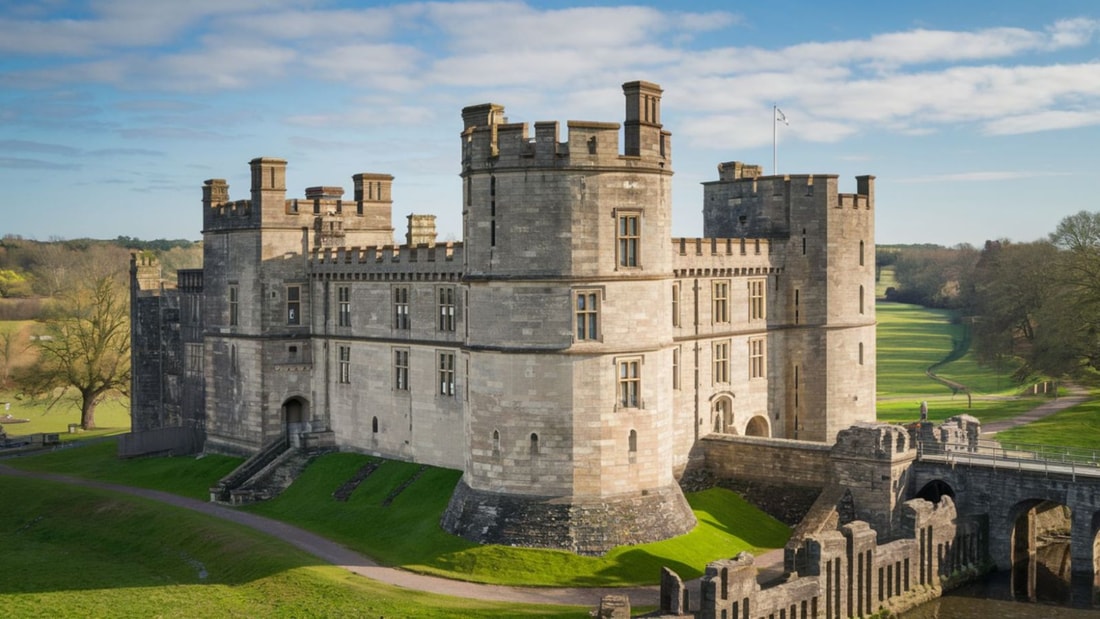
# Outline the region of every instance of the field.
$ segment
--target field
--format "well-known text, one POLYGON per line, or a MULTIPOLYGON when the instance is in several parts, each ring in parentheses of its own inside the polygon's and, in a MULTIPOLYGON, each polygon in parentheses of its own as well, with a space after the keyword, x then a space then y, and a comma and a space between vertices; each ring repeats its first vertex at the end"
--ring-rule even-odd
POLYGON ((919 418, 920 403, 925 400, 929 406, 929 418, 935 421, 959 414, 971 414, 986 422, 1013 417, 1036 406, 1045 400, 1041 397, 1016 397, 1022 388, 1010 381, 1008 368, 981 367, 972 351, 967 350, 965 327, 954 320, 952 312, 896 303, 880 302, 876 304, 877 327, 877 414, 880 421, 896 422, 913 421, 919 418), (964 391, 954 390, 927 375, 927 369, 954 356, 959 357, 938 367, 934 371, 941 377, 969 388, 970 398, 964 391))

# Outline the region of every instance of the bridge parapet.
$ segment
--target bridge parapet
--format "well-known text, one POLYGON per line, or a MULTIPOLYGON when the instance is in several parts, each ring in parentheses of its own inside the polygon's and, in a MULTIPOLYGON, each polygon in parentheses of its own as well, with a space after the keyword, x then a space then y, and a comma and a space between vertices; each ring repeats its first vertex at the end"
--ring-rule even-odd
MULTIPOLYGON (((742 553, 733 559, 710 562, 701 583, 701 610, 697 616, 703 618, 777 616, 861 617, 887 610, 898 613, 938 596, 944 587, 956 580, 976 575, 985 564, 984 540, 978 523, 960 520, 951 501, 948 497, 938 505, 919 499, 907 502, 903 507, 908 534, 900 539, 879 544, 877 533, 864 521, 855 521, 836 530, 819 533, 805 540, 798 552, 797 569, 779 584, 759 585, 752 554, 742 553)), ((666 593, 662 579, 662 612, 667 613, 674 609, 667 604, 680 599, 679 591, 666 593)))

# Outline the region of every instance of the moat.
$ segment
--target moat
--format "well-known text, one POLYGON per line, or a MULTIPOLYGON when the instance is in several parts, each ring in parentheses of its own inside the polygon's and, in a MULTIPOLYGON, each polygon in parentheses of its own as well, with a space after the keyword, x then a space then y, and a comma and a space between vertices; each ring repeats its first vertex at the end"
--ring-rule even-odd
POLYGON ((1071 619, 1100 616, 1100 608, 1093 605, 1098 590, 1092 583, 1073 578, 1068 568, 1070 557, 1070 545, 1068 540, 1046 544, 1040 549, 1034 562, 1022 561, 1013 570, 995 572, 978 581, 959 588, 938 599, 902 614, 901 619, 969 619, 975 617, 998 617, 1002 619, 1030 619, 1034 618, 1071 619))

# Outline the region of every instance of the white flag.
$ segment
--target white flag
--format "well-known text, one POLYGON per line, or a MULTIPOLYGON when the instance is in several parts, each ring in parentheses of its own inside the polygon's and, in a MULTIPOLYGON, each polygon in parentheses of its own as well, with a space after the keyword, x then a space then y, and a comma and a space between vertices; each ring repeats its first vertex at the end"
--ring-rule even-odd
POLYGON ((789 126, 789 123, 785 115, 782 110, 775 106, 776 119, 780 121, 789 126))

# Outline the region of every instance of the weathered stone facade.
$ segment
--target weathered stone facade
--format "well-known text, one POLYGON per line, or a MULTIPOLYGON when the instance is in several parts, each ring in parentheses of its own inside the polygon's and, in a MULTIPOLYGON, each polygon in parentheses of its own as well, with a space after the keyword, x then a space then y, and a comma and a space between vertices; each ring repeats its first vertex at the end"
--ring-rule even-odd
POLYGON ((157 387, 166 370, 135 353, 135 427, 150 428, 173 424, 169 406, 205 424, 208 450, 250 454, 283 437, 313 443, 319 433, 343 449, 464 470, 464 475, 443 523, 448 529, 476 539, 600 552, 616 545, 666 538, 690 530, 695 521, 676 483, 702 437, 716 433, 831 442, 847 425, 875 418, 873 177, 857 178, 858 194, 840 194, 833 175, 761 176, 759 168, 734 162, 720 165, 718 180, 704 184, 705 239, 671 238, 672 137, 661 125, 661 88, 645 81, 624 84, 625 123, 570 122, 563 142, 558 122, 508 123, 502 105, 488 104, 465 108, 461 136, 463 243, 436 243, 431 216, 410 216, 405 245, 393 245, 391 176, 358 173, 351 201, 339 187, 310 187, 304 199, 286 199, 286 161, 269 158, 252 159, 252 200, 230 201, 226 181, 208 179, 203 187, 204 265, 189 288, 159 290, 135 267, 134 288, 146 305, 135 304, 135 347, 188 360, 175 401, 157 387), (198 339, 173 339, 167 335, 196 315, 198 339), (190 315, 152 312, 153 300, 195 309, 190 315))

